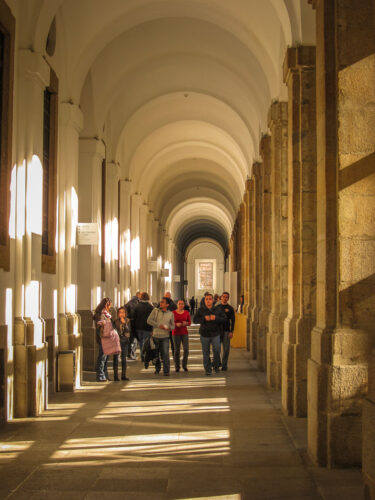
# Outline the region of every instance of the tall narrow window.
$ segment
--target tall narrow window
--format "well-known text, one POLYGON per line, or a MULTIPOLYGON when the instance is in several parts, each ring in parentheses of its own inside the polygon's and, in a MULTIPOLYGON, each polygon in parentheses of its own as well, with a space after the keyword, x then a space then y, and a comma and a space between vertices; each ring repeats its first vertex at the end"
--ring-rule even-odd
POLYGON ((10 266, 9 239, 10 190, 11 163, 13 102, 14 55, 15 20, 9 8, 3 0, 0 3, 0 269, 9 270, 10 266))
POLYGON ((106 238, 105 218, 106 212, 105 208, 106 204, 106 163, 105 158, 102 163, 102 189, 101 193, 102 197, 101 224, 101 280, 105 282, 105 260, 106 238))
POLYGON ((56 182, 57 160, 57 134, 58 112, 58 80, 56 75, 51 68, 50 79, 50 86, 45 89, 44 96, 43 144, 43 200, 42 235, 42 271, 48 273, 52 274, 56 272, 56 257, 55 248, 56 226, 56 182))

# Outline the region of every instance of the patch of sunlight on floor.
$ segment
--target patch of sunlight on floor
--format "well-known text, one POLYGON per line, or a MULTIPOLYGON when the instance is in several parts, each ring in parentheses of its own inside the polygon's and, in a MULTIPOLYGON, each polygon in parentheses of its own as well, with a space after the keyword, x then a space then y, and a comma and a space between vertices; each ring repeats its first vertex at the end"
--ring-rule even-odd
POLYGON ((10 442, 12 443, 4 442, 0 442, 0 463, 3 462, 14 459, 19 455, 30 448, 34 443, 34 441, 20 441, 16 442, 10 442))
POLYGON ((150 380, 132 380, 124 386, 121 390, 124 391, 147 390, 179 389, 184 389, 201 387, 222 387, 226 386, 226 380, 224 377, 220 378, 216 378, 215 376, 203 378, 186 379, 178 378, 165 378, 160 374, 157 378, 150 380))
POLYGON ((94 418, 98 419, 116 417, 127 415, 138 416, 148 416, 178 414, 182 413, 186 414, 206 412, 230 412, 227 398, 212 398, 210 399, 198 399, 176 400, 160 401, 122 402, 112 402, 106 405, 94 418))
POLYGON ((232 494, 228 495, 218 496, 200 497, 196 497, 192 498, 192 497, 181 499, 179 500, 241 500, 241 494, 232 494))
POLYGON ((103 460, 107 463, 129 462, 133 458, 138 457, 164 460, 173 459, 177 457, 186 459, 191 458, 206 458, 217 456, 228 455, 230 451, 230 432, 226 429, 219 430, 150 434, 123 436, 101 437, 70 439, 63 443, 60 449, 53 453, 51 457, 52 460, 62 460, 72 465, 72 461, 76 462, 84 460, 91 461, 103 460))

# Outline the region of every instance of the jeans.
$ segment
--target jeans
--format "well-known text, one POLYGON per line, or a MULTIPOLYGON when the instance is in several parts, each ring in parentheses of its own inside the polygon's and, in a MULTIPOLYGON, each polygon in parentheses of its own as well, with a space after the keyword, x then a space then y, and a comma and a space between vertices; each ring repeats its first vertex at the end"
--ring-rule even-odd
POLYGON ((155 366, 156 372, 160 372, 161 368, 161 359, 163 363, 163 373, 170 373, 169 346, 169 338, 159 338, 153 337, 155 344, 157 355, 157 360, 155 366))
POLYGON ((175 349, 174 336, 173 337, 172 332, 169 333, 170 346, 171 344, 172 357, 174 358, 175 353, 175 349))
POLYGON ((119 373, 118 372, 118 364, 119 358, 121 355, 121 359, 122 375, 126 377, 127 363, 127 359, 129 347, 129 338, 127 337, 120 337, 121 353, 122 354, 114 355, 113 358, 113 369, 115 374, 119 373))
POLYGON ((143 357, 142 352, 143 346, 146 340, 151 336, 152 332, 153 331, 141 330, 137 330, 137 332, 139 343, 141 359, 143 362, 143 357))
POLYGON ((210 346, 212 343, 213 357, 213 365, 215 370, 219 370, 220 360, 220 350, 221 348, 220 335, 213 337, 205 337, 201 335, 200 337, 202 346, 203 360, 203 364, 204 368, 207 373, 211 373, 212 367, 210 356, 210 346))
POLYGON ((229 355, 230 351, 230 344, 231 340, 229 337, 230 332, 224 332, 221 341, 223 349, 222 364, 222 368, 225 369, 227 368, 229 355))
POLYGON ((108 370, 107 366, 108 360, 108 356, 103 353, 103 350, 101 342, 99 344, 99 351, 96 366, 96 379, 99 381, 105 381, 108 377, 108 370))
POLYGON ((180 354, 181 344, 182 342, 184 354, 183 355, 182 366, 184 369, 187 368, 188 357, 189 353, 189 339, 187 334, 183 334, 185 335, 174 335, 173 338, 175 346, 175 349, 174 358, 176 370, 181 368, 180 367, 180 354))

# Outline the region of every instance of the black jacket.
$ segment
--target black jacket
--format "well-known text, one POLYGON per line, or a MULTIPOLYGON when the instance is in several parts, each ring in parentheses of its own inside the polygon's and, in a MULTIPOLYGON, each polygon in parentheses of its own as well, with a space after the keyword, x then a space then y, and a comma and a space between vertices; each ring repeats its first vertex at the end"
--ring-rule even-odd
POLYGON ((128 318, 132 320, 133 319, 134 311, 136 307, 139 303, 140 302, 137 296, 133 296, 129 301, 124 307, 126 308, 128 318))
POLYGON ((152 331, 152 326, 147 324, 147 320, 153 309, 153 306, 149 302, 141 300, 136 306, 133 312, 133 320, 134 326, 136 330, 152 331))
POLYGON ((204 337, 214 337, 221 334, 226 320, 226 316, 222 310, 216 307, 209 309, 205 306, 200 307, 197 312, 194 316, 194 324, 200 324, 200 328, 199 333, 204 337), (205 316, 209 315, 215 315, 215 320, 206 321, 205 316))
POLYGON ((233 307, 229 304, 223 305, 224 304, 220 304, 216 306, 216 307, 221 309, 224 314, 225 314, 226 318, 226 320, 223 326, 223 330, 226 332, 232 332, 234 331, 235 321, 235 312, 233 307))

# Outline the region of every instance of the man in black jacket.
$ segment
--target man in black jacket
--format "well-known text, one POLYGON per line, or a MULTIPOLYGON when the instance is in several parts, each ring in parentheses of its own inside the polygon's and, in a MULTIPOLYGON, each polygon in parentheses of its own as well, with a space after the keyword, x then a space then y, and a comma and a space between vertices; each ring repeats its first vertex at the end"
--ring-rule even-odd
POLYGON ((135 330, 138 338, 140 350, 141 358, 143 362, 142 350, 144 343, 147 339, 152 333, 152 327, 146 322, 151 313, 153 309, 153 307, 150 302, 150 298, 147 292, 143 292, 140 299, 133 312, 133 321, 135 330))
POLYGON ((221 345, 220 340, 220 336, 223 330, 223 326, 226 320, 226 317, 222 310, 213 306, 213 295, 208 293, 205 297, 205 304, 201 307, 198 310, 194 317, 194 323, 200 324, 200 335, 202 347, 203 359, 203 363, 206 375, 211 375, 212 367, 210 356, 210 346, 212 343, 213 357, 213 364, 215 372, 219 372, 220 358, 220 351, 221 345))
POLYGON ((234 328, 235 324, 235 312, 233 307, 228 303, 229 299, 229 292, 224 292, 221 297, 221 302, 217 307, 225 314, 226 318, 223 328, 223 332, 221 336, 221 343, 223 348, 222 367, 222 371, 226 371, 227 369, 229 355, 230 349, 230 342, 233 335, 234 328))

